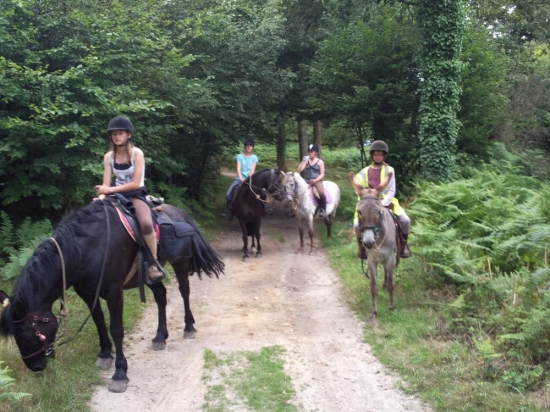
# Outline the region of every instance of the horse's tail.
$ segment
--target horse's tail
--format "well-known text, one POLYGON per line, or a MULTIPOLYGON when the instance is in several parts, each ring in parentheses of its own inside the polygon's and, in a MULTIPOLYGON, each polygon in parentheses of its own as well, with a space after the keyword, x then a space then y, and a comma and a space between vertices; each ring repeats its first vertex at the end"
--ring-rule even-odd
POLYGON ((160 211, 161 214, 175 222, 182 221, 190 225, 194 229, 195 234, 192 238, 192 252, 191 273, 196 273, 201 279, 201 271, 211 277, 213 273, 219 279, 219 274, 223 274, 225 266, 221 258, 212 248, 209 243, 203 235, 194 220, 189 214, 182 210, 173 206, 165 204, 160 211))
POLYGON ((194 226, 197 235, 193 236, 192 245, 192 250, 193 254, 191 268, 192 273, 196 273, 201 279, 201 271, 210 277, 214 274, 219 279, 219 274, 223 274, 224 272, 225 265, 221 258, 212 248, 209 243, 204 237, 198 228, 194 226))

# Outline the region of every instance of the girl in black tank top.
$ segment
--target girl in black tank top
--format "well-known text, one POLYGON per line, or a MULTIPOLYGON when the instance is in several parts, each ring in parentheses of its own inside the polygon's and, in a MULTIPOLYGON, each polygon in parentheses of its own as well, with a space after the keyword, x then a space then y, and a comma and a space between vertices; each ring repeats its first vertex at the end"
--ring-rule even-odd
POLYGON ((305 181, 311 186, 315 186, 319 194, 319 204, 318 211, 320 217, 325 217, 326 213, 326 197, 324 191, 323 181, 325 170, 324 162, 318 156, 319 149, 315 143, 308 146, 308 156, 304 156, 303 160, 299 165, 297 169, 298 172, 306 171, 305 181))

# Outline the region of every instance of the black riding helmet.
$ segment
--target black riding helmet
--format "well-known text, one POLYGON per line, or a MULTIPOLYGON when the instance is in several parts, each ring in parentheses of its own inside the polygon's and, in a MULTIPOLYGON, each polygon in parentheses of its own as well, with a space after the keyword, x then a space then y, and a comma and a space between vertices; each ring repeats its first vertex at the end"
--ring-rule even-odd
POLYGON ((244 142, 244 146, 249 145, 255 146, 255 142, 253 138, 247 138, 244 142))
POLYGON ((133 134, 134 132, 134 128, 132 122, 128 119, 124 117, 120 116, 117 116, 110 120, 107 128, 107 132, 109 133, 115 130, 126 130, 133 134))

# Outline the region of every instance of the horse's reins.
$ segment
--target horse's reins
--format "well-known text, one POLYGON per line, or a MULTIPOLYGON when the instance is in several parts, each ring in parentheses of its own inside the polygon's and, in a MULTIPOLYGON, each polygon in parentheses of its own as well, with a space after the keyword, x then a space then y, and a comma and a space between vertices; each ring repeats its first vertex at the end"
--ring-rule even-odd
MULTIPOLYGON (((28 317, 37 337, 44 347, 29 355, 20 357, 24 360, 31 358, 43 352, 48 356, 53 352, 55 340, 46 346, 47 337, 41 333, 37 326, 36 322, 48 323, 51 321, 57 321, 57 319, 41 318, 29 312, 24 318, 13 322, 14 324, 23 323, 28 317)), ((56 345, 61 346, 73 340, 80 333, 91 316, 98 302, 100 290, 105 271, 108 254, 108 247, 110 240, 110 221, 109 216, 105 202, 103 200, 103 206, 105 211, 107 226, 107 240, 98 285, 90 313, 84 321, 76 333, 70 338, 56 345)), ((61 259, 62 271, 63 295, 62 300, 61 319, 66 319, 68 315, 66 307, 66 277, 64 257, 61 249, 55 238, 50 237, 56 246, 61 259)))
MULTIPOLYGON (((279 193, 280 191, 274 181, 274 169, 271 169, 271 180, 270 184, 267 189, 267 192, 271 195, 275 195, 279 193), (276 190, 272 193, 268 191, 274 186, 276 190)), ((252 176, 251 174, 248 178, 249 182, 245 182, 249 187, 252 192, 255 196, 257 200, 259 200, 265 204, 269 203, 267 201, 262 199, 260 195, 255 192, 254 189, 261 190, 263 189, 260 187, 254 186, 252 183, 252 176)))
POLYGON ((90 310, 90 312, 77 331, 72 337, 58 344, 57 346, 61 346, 75 339, 78 334, 82 331, 85 325, 91 316, 96 306, 99 299, 99 295, 105 272, 106 264, 108 256, 109 251, 110 235, 110 221, 106 203, 102 199, 103 207, 105 212, 107 228, 105 248, 104 252, 102 265, 97 287, 92 307, 90 310))

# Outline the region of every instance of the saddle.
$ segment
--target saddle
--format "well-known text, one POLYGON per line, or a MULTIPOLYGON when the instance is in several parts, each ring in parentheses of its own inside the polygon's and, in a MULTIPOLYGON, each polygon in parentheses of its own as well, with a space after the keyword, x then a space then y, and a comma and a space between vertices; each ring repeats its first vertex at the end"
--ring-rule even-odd
MULTIPOLYGON (((311 188, 311 197, 314 205, 317 206, 319 205, 319 194, 317 189, 314 185, 311 188)), ((325 189, 325 194, 326 202, 327 204, 332 203, 333 200, 331 195, 329 191, 325 189)))
MULTIPOLYGON (((147 196, 148 203, 151 209, 154 231, 159 244, 157 254, 159 260, 171 260, 183 257, 192 257, 193 243, 193 237, 196 233, 195 229, 187 223, 183 222, 175 222, 163 217, 155 208, 163 205, 163 199, 147 196)), ((127 231, 134 241, 140 245, 138 254, 130 271, 126 276, 124 284, 128 283, 133 277, 137 270, 141 300, 145 303, 145 295, 143 289, 144 283, 151 284, 148 274, 148 268, 151 264, 155 264, 164 272, 158 260, 154 257, 149 249, 143 241, 137 221, 135 217, 135 209, 131 200, 119 193, 112 194, 113 199, 113 206, 117 212, 122 223, 127 231)))

